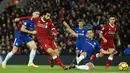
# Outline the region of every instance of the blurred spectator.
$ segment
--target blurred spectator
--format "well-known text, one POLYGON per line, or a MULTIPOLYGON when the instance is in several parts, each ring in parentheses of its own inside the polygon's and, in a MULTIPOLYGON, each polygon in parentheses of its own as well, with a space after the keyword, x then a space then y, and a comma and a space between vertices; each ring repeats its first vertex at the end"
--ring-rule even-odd
MULTIPOLYGON (((61 50, 61 54, 69 54, 67 53, 74 54, 75 52, 75 39, 72 35, 67 32, 66 31, 64 26, 63 28, 62 20, 66 20, 66 21, 73 30, 76 27, 78 27, 78 21, 82 19, 84 23, 85 28, 88 29, 93 28, 96 33, 96 38, 99 39, 98 34, 99 31, 105 23, 108 23, 108 17, 112 14, 116 15, 117 19, 117 23, 115 23, 119 25, 119 33, 121 40, 123 46, 124 46, 122 50, 120 51, 124 51, 124 50, 130 42, 130 19, 130 4, 129 0, 48 0, 50 1, 44 0, 28 0, 27 4, 24 8, 20 8, 16 6, 19 0, 14 0, 14 3, 8 3, 6 11, 3 12, 0 16, 0 23, 1 21, 0 30, 0 39, 1 37, 0 44, 0 54, 5 54, 9 52, 12 48, 12 44, 15 38, 15 34, 21 27, 22 22, 15 23, 14 20, 14 18, 24 16, 29 16, 31 15, 33 10, 37 10, 36 9, 40 11, 42 16, 42 11, 46 8, 50 8, 52 11, 52 18, 53 22, 56 27, 58 32, 60 33, 56 38, 56 40, 58 44, 59 50, 61 50)), ((16 53, 19 54, 28 54, 29 52, 29 48, 28 50, 27 46, 21 46, 20 50, 16 53)), ((45 54, 45 52, 41 48, 37 42, 38 47, 37 54, 45 54)), ((34 36, 32 36, 35 41, 37 41, 36 37, 34 36)))

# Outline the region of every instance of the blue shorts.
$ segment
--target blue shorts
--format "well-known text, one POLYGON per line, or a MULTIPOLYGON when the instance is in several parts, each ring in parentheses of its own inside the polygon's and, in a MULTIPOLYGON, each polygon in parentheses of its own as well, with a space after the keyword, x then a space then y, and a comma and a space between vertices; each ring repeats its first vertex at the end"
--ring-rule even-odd
POLYGON ((90 58, 91 56, 90 52, 89 54, 88 52, 87 55, 83 64, 86 65, 86 63, 91 62, 90 58))
POLYGON ((18 36, 20 37, 16 37, 14 42, 14 46, 19 47, 23 44, 22 43, 28 44, 27 43, 33 40, 32 39, 32 38, 28 36, 18 36))
POLYGON ((76 50, 81 50, 82 46, 81 44, 77 43, 76 44, 76 50))

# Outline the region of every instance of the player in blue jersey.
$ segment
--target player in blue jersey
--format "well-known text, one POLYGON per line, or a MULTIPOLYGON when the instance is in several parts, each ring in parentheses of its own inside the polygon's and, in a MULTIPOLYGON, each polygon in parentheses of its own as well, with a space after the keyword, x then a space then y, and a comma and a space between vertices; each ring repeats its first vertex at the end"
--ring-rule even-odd
MULTIPOLYGON (((87 30, 83 27, 83 23, 84 22, 80 21, 79 20, 78 27, 74 29, 75 33, 77 33, 77 34, 81 36, 79 37, 77 37, 76 40, 76 56, 73 60, 71 65, 74 65, 72 64, 76 62, 76 58, 80 55, 80 52, 82 45, 83 38, 86 33, 87 30)), ((68 67, 71 68, 71 67, 72 66, 68 67)))
POLYGON ((86 29, 84 28, 83 27, 83 22, 81 21, 79 21, 78 26, 80 26, 74 29, 75 33, 77 33, 77 34, 81 36, 79 37, 77 37, 76 40, 76 57, 78 57, 78 55, 81 49, 82 43, 82 36, 83 38, 86 33, 86 29))
MULTIPOLYGON (((76 58, 76 60, 77 66, 83 59, 90 60, 90 58, 92 54, 95 49, 101 51, 105 53, 105 51, 104 50, 100 50, 101 48, 99 43, 97 43, 99 42, 93 39, 94 37, 94 31, 92 29, 88 29, 86 35, 82 36, 82 40, 83 38, 82 42, 79 42, 82 44, 81 48, 80 52, 81 50, 81 52, 80 56, 76 58)), ((81 35, 79 35, 72 30, 65 21, 63 23, 64 25, 71 34, 76 37, 81 37, 81 35)), ((93 67, 92 63, 88 65, 89 69, 94 69, 94 65, 93 67)))
POLYGON ((15 41, 14 42, 12 51, 8 53, 3 62, 2 63, 2 68, 6 68, 6 64, 9 59, 15 54, 18 49, 22 44, 23 43, 25 43, 31 50, 29 58, 28 66, 36 68, 37 67, 39 67, 33 63, 33 60, 35 56, 37 47, 36 44, 31 37, 28 36, 28 34, 36 34, 35 27, 34 21, 33 23, 31 20, 25 20, 20 30, 16 33, 15 37, 15 41))

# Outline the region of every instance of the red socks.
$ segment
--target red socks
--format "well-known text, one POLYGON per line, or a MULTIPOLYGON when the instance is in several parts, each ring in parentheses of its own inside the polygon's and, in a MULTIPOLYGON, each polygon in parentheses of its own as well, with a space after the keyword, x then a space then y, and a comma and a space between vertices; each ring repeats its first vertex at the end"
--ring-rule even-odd
POLYGON ((62 61, 58 58, 55 58, 54 61, 55 62, 63 68, 66 66, 61 62, 62 61))

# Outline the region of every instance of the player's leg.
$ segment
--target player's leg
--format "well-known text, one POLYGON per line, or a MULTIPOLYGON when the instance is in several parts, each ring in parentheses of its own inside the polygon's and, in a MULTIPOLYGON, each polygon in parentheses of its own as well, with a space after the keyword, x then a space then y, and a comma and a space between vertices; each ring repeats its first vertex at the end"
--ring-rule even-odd
POLYGON ((9 59, 17 52, 18 48, 22 43, 23 42, 22 39, 16 38, 14 42, 12 51, 7 54, 3 62, 2 63, 2 68, 6 68, 6 64, 9 59))
POLYGON ((33 41, 31 41, 27 43, 27 45, 30 49, 31 51, 29 57, 29 59, 28 66, 33 67, 39 67, 33 63, 34 58, 36 54, 36 51, 37 47, 35 42, 33 41))
POLYGON ((13 47, 12 51, 7 54, 3 62, 2 63, 2 68, 6 68, 6 65, 8 61, 17 51, 18 47, 14 46, 13 47))
POLYGON ((66 67, 58 57, 56 52, 51 48, 48 48, 47 50, 47 54, 48 52, 51 56, 54 62, 55 62, 59 65, 64 69, 66 69, 66 67))
POLYGON ((79 57, 76 58, 77 64, 77 65, 87 56, 87 52, 82 52, 79 57))
POLYGON ((72 62, 69 67, 69 69, 74 68, 75 68, 75 65, 77 65, 76 57, 77 59, 80 55, 80 51, 79 47, 80 49, 79 45, 76 45, 76 56, 72 61, 72 62))
POLYGON ((59 54, 59 50, 58 49, 57 44, 56 44, 54 39, 52 39, 51 44, 52 49, 53 49, 56 54, 57 58, 54 59, 53 55, 52 58, 54 61, 55 62, 59 65, 64 69, 67 70, 68 68, 64 65, 60 59, 59 57, 58 59, 59 54))
MULTIPOLYGON (((51 55, 51 57, 52 57, 53 61, 55 62, 59 65, 64 69, 66 70, 67 69, 66 66, 61 61, 58 57, 57 53, 54 51, 56 48, 54 49, 51 48, 52 47, 52 41, 46 39, 46 40, 41 40, 39 42, 43 48, 50 55, 51 55)), ((54 43, 54 45, 57 45, 54 43)), ((54 46, 53 47, 54 47, 54 46)), ((56 47, 56 46, 55 47, 56 47)))
POLYGON ((106 62, 106 69, 108 69, 110 65, 110 64, 113 60, 113 58, 115 54, 115 49, 114 48, 110 48, 109 50, 111 53, 108 58, 106 62))

